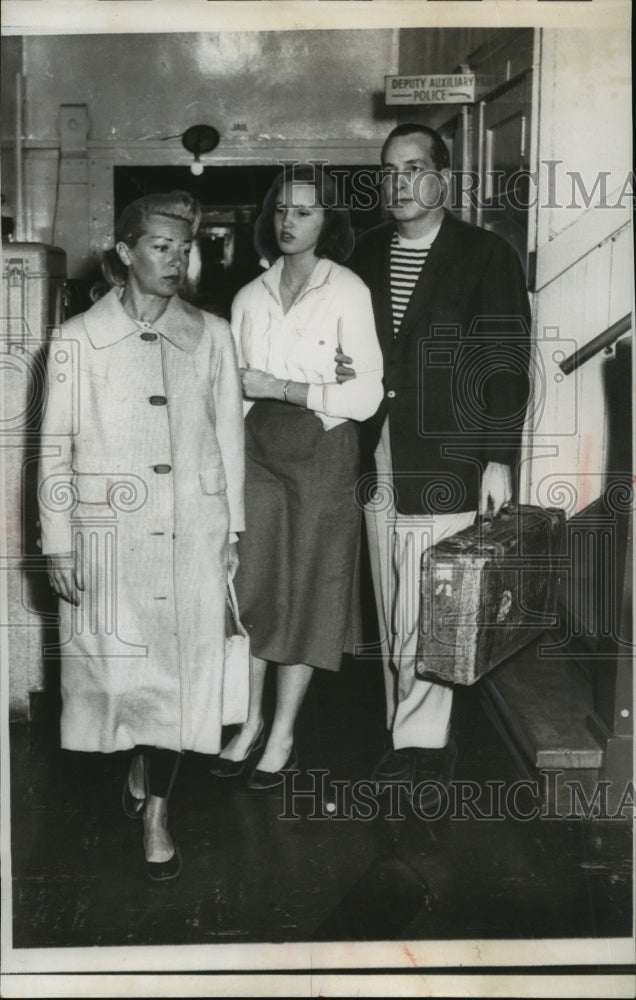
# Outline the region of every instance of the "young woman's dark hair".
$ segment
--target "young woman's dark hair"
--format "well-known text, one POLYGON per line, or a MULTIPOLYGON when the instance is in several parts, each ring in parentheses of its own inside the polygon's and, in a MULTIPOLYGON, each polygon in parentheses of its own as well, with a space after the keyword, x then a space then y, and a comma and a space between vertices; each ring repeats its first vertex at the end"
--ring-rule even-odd
POLYGON ((335 180, 320 165, 308 164, 296 164, 286 168, 276 179, 265 196, 261 213, 255 222, 254 243, 259 256, 271 263, 282 254, 276 240, 274 228, 274 215, 279 194, 286 183, 298 183, 312 185, 316 193, 316 204, 325 209, 325 219, 315 250, 316 256, 330 259, 337 263, 342 263, 347 260, 354 248, 355 238, 347 208, 339 199, 335 180))
POLYGON ((123 286, 127 279, 127 267, 121 260, 116 250, 116 245, 122 242, 132 249, 146 230, 146 221, 151 216, 161 216, 184 221, 190 225, 194 238, 200 225, 201 210, 197 201, 188 192, 175 191, 168 193, 157 193, 144 196, 129 204, 116 222, 114 238, 115 245, 104 253, 102 263, 102 270, 106 279, 111 286, 123 286))

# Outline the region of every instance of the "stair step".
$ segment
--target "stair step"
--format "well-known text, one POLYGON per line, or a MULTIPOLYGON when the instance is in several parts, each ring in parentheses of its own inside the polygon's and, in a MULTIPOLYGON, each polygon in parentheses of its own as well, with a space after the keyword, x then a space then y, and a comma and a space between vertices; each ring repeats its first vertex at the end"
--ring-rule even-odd
POLYGON ((594 711, 594 694, 591 680, 586 671, 573 661, 541 658, 539 650, 548 640, 543 636, 496 669, 483 682, 491 701, 511 734, 532 764, 538 768, 599 769, 603 763, 603 750, 588 727, 587 720, 594 711))

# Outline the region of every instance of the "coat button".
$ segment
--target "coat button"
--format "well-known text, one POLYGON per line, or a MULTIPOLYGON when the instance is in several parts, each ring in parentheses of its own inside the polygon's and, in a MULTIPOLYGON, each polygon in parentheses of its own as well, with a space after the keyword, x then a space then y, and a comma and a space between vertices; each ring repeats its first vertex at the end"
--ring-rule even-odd
POLYGON ((153 466, 153 469, 156 474, 166 474, 171 472, 171 466, 167 464, 158 464, 153 466))
POLYGON ((157 340, 157 334, 150 332, 146 331, 141 334, 140 338, 145 341, 153 341, 157 340))
POLYGON ((152 406, 163 406, 167 404, 167 397, 158 395, 154 395, 149 397, 149 401, 152 406))
POLYGON ((387 392, 387 396, 390 400, 391 399, 395 398, 396 394, 397 393, 393 390, 391 390, 387 392))

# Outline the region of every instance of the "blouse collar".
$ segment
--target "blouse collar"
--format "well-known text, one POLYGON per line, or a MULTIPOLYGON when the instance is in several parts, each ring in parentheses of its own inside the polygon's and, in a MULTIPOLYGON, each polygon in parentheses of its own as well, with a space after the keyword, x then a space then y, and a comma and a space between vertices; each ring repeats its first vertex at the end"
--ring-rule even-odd
MULTIPOLYGON (((295 300, 293 304, 297 304, 311 291, 324 286, 329 280, 333 267, 333 262, 326 258, 319 258, 304 286, 302 292, 295 300)), ((279 291, 282 271, 285 257, 281 255, 264 274, 261 279, 268 291, 280 305, 280 296, 279 291)))

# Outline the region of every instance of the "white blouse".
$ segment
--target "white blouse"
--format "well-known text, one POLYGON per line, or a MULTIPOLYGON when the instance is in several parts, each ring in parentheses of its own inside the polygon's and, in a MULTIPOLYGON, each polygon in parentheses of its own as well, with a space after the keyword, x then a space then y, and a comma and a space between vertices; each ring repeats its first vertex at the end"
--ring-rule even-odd
MULTIPOLYGON (((349 419, 364 421, 375 413, 383 397, 382 377, 383 371, 382 353, 377 339, 370 294, 365 284, 350 270, 327 259, 319 259, 304 288, 286 314, 283 310, 280 293, 283 257, 279 257, 269 270, 255 279, 238 292, 232 306, 231 328, 237 345, 240 367, 249 367, 267 372, 280 379, 310 384, 306 407, 316 413, 327 430, 349 419), (341 384, 336 381, 335 356, 338 345, 352 359, 357 377, 341 384)), ((249 400, 245 407, 245 413, 254 402, 249 400)))

